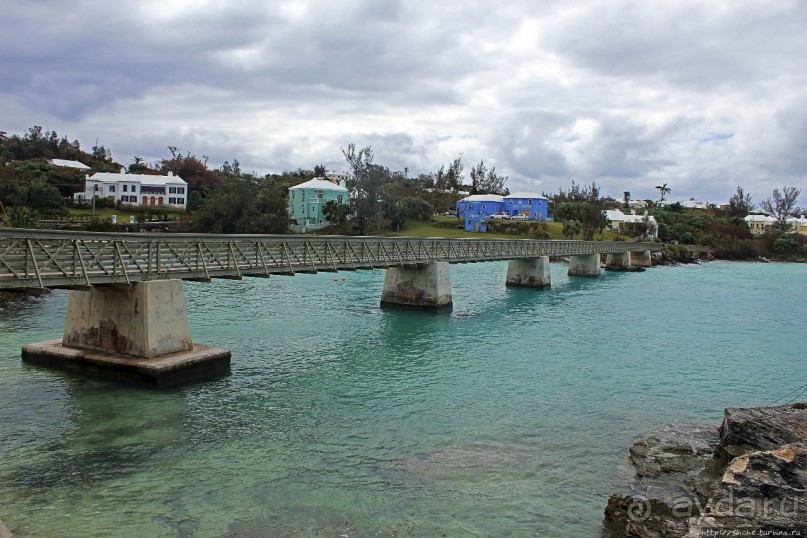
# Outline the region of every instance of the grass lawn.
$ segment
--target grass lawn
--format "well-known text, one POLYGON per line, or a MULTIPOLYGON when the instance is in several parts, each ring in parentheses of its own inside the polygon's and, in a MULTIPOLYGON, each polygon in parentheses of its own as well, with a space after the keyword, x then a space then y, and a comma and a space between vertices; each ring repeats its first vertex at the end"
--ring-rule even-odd
MULTIPOLYGON (((94 216, 100 219, 111 219, 112 215, 117 215, 117 223, 128 223, 131 216, 135 216, 136 220, 138 214, 142 214, 144 210, 118 208, 120 209, 111 208, 96 208, 94 212, 90 209, 71 208, 69 211, 71 217, 90 218, 94 216)), ((169 219, 172 220, 179 218, 185 214, 169 210, 167 213, 169 219)))
MULTIPOLYGON (((456 217, 442 216, 434 216, 432 222, 406 221, 403 230, 399 232, 386 232, 380 235, 389 236, 432 237, 461 238, 488 239, 528 239, 526 235, 495 234, 489 233, 476 233, 468 232, 463 229, 438 227, 433 224, 439 222, 459 223, 456 217)), ((556 222, 545 222, 545 228, 550 235, 550 239, 565 240, 562 231, 562 223, 556 222)), ((607 230, 602 234, 596 234, 594 239, 613 240, 620 235, 607 230)), ((632 239, 623 236, 626 241, 632 239)), ((579 235, 576 239, 583 239, 579 235)))

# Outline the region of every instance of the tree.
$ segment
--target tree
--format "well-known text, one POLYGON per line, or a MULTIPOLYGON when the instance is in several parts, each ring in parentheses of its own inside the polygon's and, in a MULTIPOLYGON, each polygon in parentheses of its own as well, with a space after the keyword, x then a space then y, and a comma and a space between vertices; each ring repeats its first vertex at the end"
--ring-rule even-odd
POLYGON ((106 148, 102 145, 96 140, 96 144, 92 147, 92 153, 93 157, 101 161, 107 162, 111 162, 112 156, 111 151, 106 148))
POLYGON ((342 147, 342 152, 352 171, 352 179, 348 181, 348 188, 354 190, 356 194, 353 204, 355 212, 355 223, 359 234, 365 234, 371 232, 378 227, 381 219, 381 209, 380 205, 383 199, 385 187, 392 178, 388 169, 382 166, 373 164, 374 154, 370 145, 357 151, 355 144, 351 143, 346 149, 342 147))
POLYGON ((129 165, 128 169, 129 173, 136 173, 134 174, 145 172, 148 170, 147 166, 143 163, 143 158, 137 155, 133 156, 133 162, 129 165))
POLYGON ((500 176, 495 173, 495 167, 489 170, 485 166, 484 161, 480 161, 479 164, 471 168, 470 174, 472 182, 471 194, 504 194, 504 184, 508 178, 507 176, 500 176))
POLYGON ((344 225, 352 214, 352 208, 348 205, 340 203, 335 200, 329 200, 323 205, 322 212, 327 221, 332 225, 344 225))
POLYGON ((801 190, 794 186, 784 186, 781 194, 778 189, 774 189, 772 196, 760 204, 761 209, 776 219, 774 227, 784 232, 788 231, 789 226, 787 222, 787 218, 796 214, 800 211, 796 206, 801 190))
POLYGON ((747 215, 754 209, 754 205, 751 201, 751 195, 744 192, 742 187, 738 186, 736 192, 729 200, 729 207, 728 211, 731 216, 744 218, 747 215))
POLYGON ((230 179, 221 184, 208 189, 207 196, 193 215, 193 226, 196 231, 211 233, 231 233, 235 234, 256 233, 284 233, 288 232, 287 193, 285 187, 271 183, 260 183, 249 180, 230 179))
POLYGON ((221 168, 221 172, 226 176, 239 178, 242 175, 239 162, 237 159, 233 159, 232 165, 226 159, 221 168))
POLYGON ((409 211, 408 205, 405 199, 398 198, 396 199, 391 199, 386 201, 383 211, 384 215, 390 222, 392 231, 399 231, 402 229, 409 211))
POLYGON ((582 227, 580 222, 576 220, 568 220, 563 222, 563 235, 568 239, 572 239, 581 232, 582 227))
POLYGON ((6 218, 11 227, 18 228, 35 228, 37 223, 37 215, 34 211, 27 207, 21 206, 18 206, 9 208, 6 218))
POLYGON ((660 198, 659 203, 663 202, 667 194, 671 193, 671 189, 668 187, 666 182, 661 185, 657 185, 655 188, 660 191, 660 198))
POLYGON ((326 177, 327 171, 326 167, 322 164, 319 164, 314 166, 313 172, 315 177, 326 177))
POLYGON ((52 185, 40 183, 32 183, 20 193, 22 204, 34 210, 43 218, 47 218, 61 217, 67 215, 66 203, 58 189, 52 185))
POLYGON ((461 161, 463 155, 461 154, 456 158, 455 158, 446 170, 445 165, 442 165, 435 176, 434 186, 439 189, 444 191, 453 190, 451 191, 459 190, 463 183, 464 179, 463 173, 464 167, 461 161))
POLYGON ((600 191, 595 182, 585 187, 572 181, 572 185, 569 191, 560 190, 559 194, 554 197, 556 219, 563 221, 579 221, 584 240, 591 241, 596 233, 601 233, 608 223, 604 213, 605 207, 604 201, 600 196, 600 191))

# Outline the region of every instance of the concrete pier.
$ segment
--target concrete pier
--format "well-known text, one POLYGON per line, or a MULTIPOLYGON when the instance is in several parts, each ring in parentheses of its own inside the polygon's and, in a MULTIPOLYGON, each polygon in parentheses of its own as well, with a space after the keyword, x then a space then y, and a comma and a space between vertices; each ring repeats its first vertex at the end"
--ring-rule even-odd
POLYGON ((648 250, 644 250, 642 251, 634 251, 630 253, 631 257, 631 265, 639 267, 651 267, 652 263, 651 258, 651 252, 648 250))
POLYGON ((178 280, 163 280, 137 283, 124 287, 94 287, 86 291, 71 291, 69 295, 62 344, 66 347, 94 350, 143 358, 148 358, 174 352, 189 350, 192 346, 182 282, 178 280))
POLYGON ((442 311, 449 311, 453 305, 449 267, 448 262, 433 262, 435 263, 398 267, 391 267, 387 269, 382 293, 381 302, 381 307, 408 307, 437 312, 442 311))
POLYGON ((631 260, 631 254, 628 252, 623 252, 619 253, 611 253, 606 255, 606 270, 619 271, 628 271, 632 269, 631 260))
POLYGON ((180 280, 158 280, 117 287, 94 287, 86 291, 70 291, 62 339, 24 346, 22 352, 23 361, 100 377, 143 382, 158 386, 173 385, 229 371, 230 352, 223 349, 192 344, 182 285, 180 280))
POLYGON ((550 265, 548 256, 541 257, 509 260, 506 280, 506 286, 511 287, 519 287, 539 289, 547 289, 551 287, 550 265))
POLYGON ((596 277, 600 276, 600 254, 586 254, 584 255, 571 255, 569 259, 568 276, 596 277))

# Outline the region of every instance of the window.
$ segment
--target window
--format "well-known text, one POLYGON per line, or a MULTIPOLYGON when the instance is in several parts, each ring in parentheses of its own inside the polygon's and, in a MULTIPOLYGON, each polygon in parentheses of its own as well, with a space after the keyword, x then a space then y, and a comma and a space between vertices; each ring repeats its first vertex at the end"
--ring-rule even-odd
POLYGON ((184 198, 177 198, 177 204, 179 204, 184 205, 185 201, 184 198))
POLYGON ((169 194, 176 194, 176 187, 169 187, 169 194))
MULTIPOLYGON (((122 192, 127 192, 128 190, 128 185, 124 184, 122 186, 122 192)), ((128 201, 128 196, 127 199, 128 201)), ((123 198, 122 199, 123 201, 123 198)))
POLYGON ((338 195, 337 198, 338 203, 343 203, 343 197, 342 195, 338 195))
POLYGON ((177 190, 177 194, 184 194, 185 192, 185 188, 183 187, 178 187, 177 190))
POLYGON ((531 199, 529 200, 528 201, 528 205, 532 205, 532 199, 531 199))
POLYGON ((115 191, 115 186, 113 185, 109 185, 108 188, 108 192, 110 193, 114 193, 115 191))
POLYGON ((168 203, 172 205, 176 205, 176 198, 174 197, 169 197, 169 199, 168 203))

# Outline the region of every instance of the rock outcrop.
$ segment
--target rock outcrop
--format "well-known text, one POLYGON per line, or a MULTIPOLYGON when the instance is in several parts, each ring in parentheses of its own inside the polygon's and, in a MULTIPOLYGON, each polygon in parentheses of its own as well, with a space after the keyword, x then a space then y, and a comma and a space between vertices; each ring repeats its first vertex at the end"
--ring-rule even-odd
POLYGON ((697 537, 709 535, 707 529, 726 534, 711 534, 717 536, 745 535, 752 536, 807 536, 807 404, 793 404, 784 406, 725 410, 721 427, 693 426, 671 429, 646 435, 636 440, 630 450, 630 460, 636 471, 636 479, 627 495, 614 494, 609 498, 605 513, 602 536, 606 538, 635 537, 697 537))

